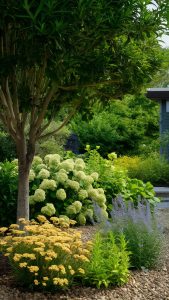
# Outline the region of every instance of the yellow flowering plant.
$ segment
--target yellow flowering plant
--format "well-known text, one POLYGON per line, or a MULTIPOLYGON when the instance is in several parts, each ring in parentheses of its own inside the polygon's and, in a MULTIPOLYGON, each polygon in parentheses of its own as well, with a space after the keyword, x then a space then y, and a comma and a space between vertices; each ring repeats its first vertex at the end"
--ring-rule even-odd
POLYGON ((1 236, 0 241, 0 250, 4 255, 8 257, 15 279, 19 284, 33 289, 35 288, 51 290, 64 289, 72 285, 76 278, 84 277, 85 271, 85 266, 89 261, 91 243, 83 243, 81 237, 81 232, 69 227, 70 223, 74 225, 75 221, 69 220, 69 221, 63 218, 51 217, 50 222, 42 215, 38 216, 36 221, 25 221, 24 219, 20 220, 24 227, 22 231, 18 230, 17 224, 13 224, 8 228, 0 228, 0 232, 1 236), (4 234, 8 231, 8 235, 4 234))

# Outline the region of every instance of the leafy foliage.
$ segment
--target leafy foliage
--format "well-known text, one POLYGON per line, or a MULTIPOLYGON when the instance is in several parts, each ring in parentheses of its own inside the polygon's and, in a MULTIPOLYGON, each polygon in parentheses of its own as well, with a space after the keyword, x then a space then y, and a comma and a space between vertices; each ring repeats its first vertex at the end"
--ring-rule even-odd
POLYGON ((0 226, 7 226, 12 223, 16 222, 16 209, 17 189, 18 191, 17 184, 17 180, 18 174, 16 166, 14 163, 6 161, 7 162, 1 163, 0 164, 0 226))
POLYGON ((129 253, 127 250, 127 244, 123 234, 116 236, 112 233, 109 233, 105 238, 99 233, 97 233, 93 242, 92 253, 91 252, 90 262, 86 265, 85 282, 86 284, 95 286, 99 288, 103 286, 107 287, 110 285, 121 285, 127 282, 129 274, 128 267, 129 269, 129 253))
MULTIPOLYGON (((99 178, 97 184, 104 189, 107 201, 107 205, 110 210, 112 206, 112 198, 120 194, 123 196, 126 201, 131 200, 137 206, 138 202, 138 198, 147 199, 153 206, 160 201, 155 195, 154 191, 153 186, 150 182, 145 183, 137 178, 129 178, 126 172, 125 168, 121 167, 121 163, 116 163, 116 158, 113 161, 109 159, 109 160, 105 159, 99 154, 97 149, 92 150, 88 147, 88 157, 86 158, 87 162, 87 168, 88 172, 92 172, 94 170, 98 172, 99 178)), ((120 161, 120 157, 117 161, 120 161)), ((112 154, 109 154, 109 158, 110 156, 112 154)))
POLYGON ((116 160, 115 164, 128 171, 128 176, 131 178, 136 178, 140 180, 143 180, 144 182, 149 181, 154 185, 161 185, 159 184, 167 185, 169 180, 169 165, 167 160, 163 157, 156 154, 154 154, 149 157, 131 157, 125 156, 121 157, 116 160))
POLYGON ((109 152, 115 151, 118 154, 137 154, 143 151, 143 145, 145 147, 155 140, 156 140, 159 134, 159 127, 158 120, 159 118, 158 105, 147 99, 143 96, 138 97, 128 96, 123 99, 123 101, 112 101, 104 110, 96 103, 93 108, 91 119, 83 120, 84 116, 79 114, 71 123, 72 130, 78 135, 80 143, 80 150, 83 154, 86 144, 88 144, 93 148, 100 145, 99 153, 105 158, 109 152))

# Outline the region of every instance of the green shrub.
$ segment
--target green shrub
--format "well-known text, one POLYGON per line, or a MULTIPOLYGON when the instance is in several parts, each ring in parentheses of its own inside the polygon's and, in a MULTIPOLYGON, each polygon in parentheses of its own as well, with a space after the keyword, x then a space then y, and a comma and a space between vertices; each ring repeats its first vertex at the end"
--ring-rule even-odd
POLYGON ((90 262, 86 264, 85 280, 85 284, 91 285, 95 286, 99 288, 102 286, 108 287, 110 285, 120 285, 126 283, 128 279, 129 273, 129 253, 127 250, 127 244, 123 234, 116 236, 112 233, 110 233, 105 237, 98 233, 97 233, 93 242, 92 253, 90 258, 90 262))
POLYGON ((0 228, 0 234, 8 230, 8 235, 0 238, 0 250, 8 257, 10 266, 11 266, 14 277, 18 284, 33 289, 48 290, 52 291, 53 290, 64 289, 71 285, 78 279, 84 276, 85 270, 85 264, 89 262, 90 251, 89 249, 90 245, 83 243, 81 237, 80 233, 73 229, 66 230, 65 225, 67 228, 67 223, 63 223, 63 219, 53 218, 49 223, 44 216, 38 216, 39 222, 28 222, 23 219, 19 221, 24 225, 24 230, 19 230, 17 224, 12 224, 9 228, 0 228), (64 227, 63 229, 59 226, 64 227))
MULTIPOLYGON (((9 161, 15 158, 16 156, 16 148, 14 143, 12 139, 7 133, 2 130, 1 132, 0 130, 0 162, 2 162, 6 160, 10 160, 9 161)), ((1 126, 0 129, 1 131, 1 126)))
POLYGON ((142 95, 140 96, 125 96, 123 101, 112 100, 106 107, 100 109, 98 102, 90 110, 90 115, 93 114, 89 120, 88 115, 85 120, 83 115, 76 115, 72 123, 72 130, 78 135, 80 144, 80 149, 83 154, 85 147, 86 144, 90 144, 94 149, 98 144, 100 147, 99 152, 103 157, 107 157, 107 154, 113 151, 117 152, 119 155, 132 154, 136 154, 140 153, 140 145, 150 145, 156 140, 159 134, 159 108, 157 104, 142 95))
POLYGON ((12 223, 16 222, 16 217, 17 197, 17 189, 18 191, 17 184, 18 176, 17 169, 15 163, 6 161, 7 162, 1 163, 0 164, 0 226, 7 226, 12 223))
MULTIPOLYGON (((127 175, 127 168, 124 167, 124 163, 128 165, 128 161, 125 156, 123 164, 115 162, 122 160, 114 158, 112 160, 108 160, 101 157, 97 150, 98 149, 91 150, 89 145, 87 149, 88 156, 86 158, 86 163, 87 165, 86 170, 91 173, 94 169, 98 172, 99 176, 97 183, 100 187, 104 189, 107 201, 107 205, 110 210, 112 207, 112 198, 120 194, 123 196, 126 201, 131 200, 137 205, 138 200, 139 196, 142 199, 146 199, 153 205, 160 201, 156 196, 152 185, 150 182, 145 183, 142 181, 134 178, 130 179, 127 175)), ((130 161, 134 161, 133 165, 136 166, 139 159, 135 158, 133 159, 129 159, 129 164, 130 166, 130 161)), ((111 158, 111 154, 108 154, 109 158, 111 158)))
POLYGON ((163 157, 158 156, 160 155, 155 154, 150 157, 145 158, 143 157, 129 157, 125 156, 117 159, 115 163, 115 164, 128 171, 128 176, 131 178, 135 178, 145 181, 143 182, 149 181, 154 185, 160 185, 162 184, 167 185, 169 181, 169 164, 167 160, 163 157))

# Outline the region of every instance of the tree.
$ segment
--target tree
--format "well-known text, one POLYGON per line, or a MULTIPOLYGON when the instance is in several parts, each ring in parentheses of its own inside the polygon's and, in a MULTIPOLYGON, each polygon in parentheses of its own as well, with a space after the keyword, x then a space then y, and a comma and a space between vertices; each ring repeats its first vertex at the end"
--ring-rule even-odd
MULTIPOLYGON (((55 132, 67 124, 77 108, 87 99, 88 91, 92 88, 99 91, 105 88, 109 90, 109 94, 117 95, 128 90, 127 85, 122 75, 122 70, 130 64, 126 56, 124 60, 123 53, 116 62, 119 47, 130 43, 142 41, 158 32, 162 24, 160 0, 158 6, 154 5, 154 11, 148 11, 149 0, 112 0, 108 1, 104 0, 71 0, 0 0, 0 63, 1 67, 0 74, 0 119, 15 142, 17 151, 19 178, 18 190, 17 219, 21 217, 29 218, 29 173, 35 151, 35 144, 38 139, 49 136, 45 131, 53 117, 65 103, 71 109, 63 122, 55 132)), ((136 89, 130 76, 127 80, 130 90, 136 89)), ((137 72, 140 74, 141 69, 137 72)), ((136 72, 135 81, 137 76, 136 72)))

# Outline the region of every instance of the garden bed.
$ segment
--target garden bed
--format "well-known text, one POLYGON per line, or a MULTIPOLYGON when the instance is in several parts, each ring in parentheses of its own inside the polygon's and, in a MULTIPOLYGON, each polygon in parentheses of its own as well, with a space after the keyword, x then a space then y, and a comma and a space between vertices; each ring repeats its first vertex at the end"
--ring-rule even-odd
MULTIPOLYGON (((158 210, 158 216, 159 222, 163 227, 163 233, 165 236, 165 240, 166 242, 164 251, 163 262, 162 266, 152 271, 144 270, 140 272, 138 271, 131 272, 130 279, 128 283, 122 287, 111 288, 107 289, 99 289, 75 286, 68 291, 60 293, 55 294, 45 293, 35 293, 29 292, 23 289, 17 288, 13 279, 10 273, 10 270, 3 259, 0 260, 0 300, 22 300, 32 299, 36 300, 38 299, 44 300, 51 299, 51 300, 55 299, 74 300, 78 299, 85 300, 93 299, 102 300, 112 300, 116 299, 125 300, 140 300, 144 299, 151 300, 165 300, 169 299, 169 230, 169 209, 165 210, 158 210)), ((98 227, 86 226, 80 228, 84 239, 90 239, 98 227)))

